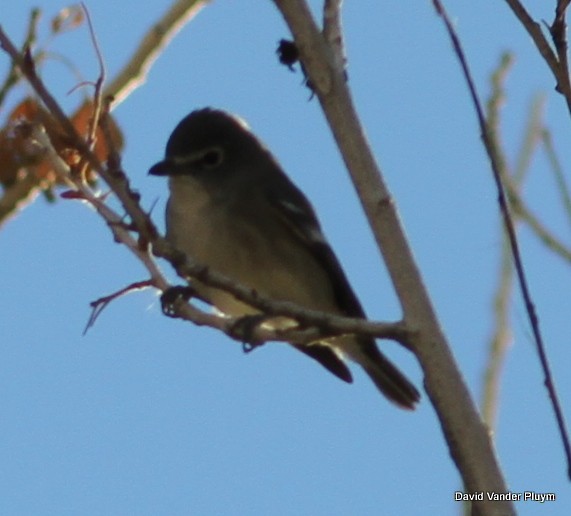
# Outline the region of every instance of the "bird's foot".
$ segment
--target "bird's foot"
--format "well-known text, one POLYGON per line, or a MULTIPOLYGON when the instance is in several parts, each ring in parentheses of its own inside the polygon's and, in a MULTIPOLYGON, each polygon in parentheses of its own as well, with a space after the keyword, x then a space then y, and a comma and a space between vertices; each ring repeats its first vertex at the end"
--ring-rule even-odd
POLYGON ((189 301, 195 294, 195 290, 187 285, 185 286, 176 286, 170 287, 163 292, 160 298, 162 311, 165 316, 172 317, 176 317, 175 303, 179 300, 189 301))
POLYGON ((255 330, 269 317, 260 313, 255 315, 248 315, 238 318, 230 328, 229 333, 232 337, 243 342, 242 343, 243 350, 246 354, 250 352, 264 344, 264 342, 260 341, 255 338, 255 330))

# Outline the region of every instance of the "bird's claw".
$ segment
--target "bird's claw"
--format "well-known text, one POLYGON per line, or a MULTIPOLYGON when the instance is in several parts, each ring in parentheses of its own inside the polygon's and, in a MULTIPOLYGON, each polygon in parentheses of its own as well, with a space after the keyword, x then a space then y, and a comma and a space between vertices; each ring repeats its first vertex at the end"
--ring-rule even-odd
POLYGON ((175 303, 180 299, 188 302, 194 296, 194 289, 188 285, 186 286, 176 286, 170 287, 163 292, 160 298, 162 311, 165 316, 172 317, 176 317, 175 303))
POLYGON ((247 354, 265 343, 263 341, 259 341, 254 338, 254 334, 257 327, 267 319, 267 315, 257 314, 255 315, 246 315, 241 317, 234 322, 229 330, 229 334, 236 339, 242 341, 243 351, 247 354))

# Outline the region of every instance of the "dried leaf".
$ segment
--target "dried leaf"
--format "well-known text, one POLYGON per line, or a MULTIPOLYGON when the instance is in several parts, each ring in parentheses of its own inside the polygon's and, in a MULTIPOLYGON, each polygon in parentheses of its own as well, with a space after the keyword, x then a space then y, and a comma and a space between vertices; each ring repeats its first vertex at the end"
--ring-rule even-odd
MULTIPOLYGON (((47 180, 52 184, 55 180, 55 175, 49 162, 42 159, 42 155, 29 139, 29 124, 41 124, 46 130, 55 149, 63 160, 72 168, 80 163, 80 155, 59 125, 49 113, 32 98, 26 98, 8 116, 8 127, 0 130, 0 183, 7 185, 13 183, 26 168, 32 168, 34 172, 39 178, 47 180)), ((80 135, 87 139, 93 113, 93 103, 85 102, 70 119, 80 135)), ((102 131, 99 126, 95 132, 94 154, 101 160, 105 162, 110 152, 102 131)), ((109 131, 114 150, 119 151, 123 148, 123 138, 121 130, 113 119, 108 115, 109 131)), ((88 171, 88 180, 94 181, 96 176, 88 171)))

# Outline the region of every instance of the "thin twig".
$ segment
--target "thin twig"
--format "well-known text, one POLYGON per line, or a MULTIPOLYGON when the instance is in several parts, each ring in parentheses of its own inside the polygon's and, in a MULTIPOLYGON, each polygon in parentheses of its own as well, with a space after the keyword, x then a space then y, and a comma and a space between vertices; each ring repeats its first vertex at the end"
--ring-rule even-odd
POLYGON ((521 195, 521 184, 529 170, 531 158, 539 142, 543 139, 548 157, 552 165, 564 206, 568 206, 568 212, 571 222, 571 201, 564 176, 552 147, 550 143, 545 141, 546 129, 542 129, 541 122, 542 113, 544 109, 545 98, 541 96, 534 101, 531 110, 530 118, 513 173, 507 172, 505 162, 500 146, 497 142, 497 132, 494 111, 489 110, 488 121, 491 136, 502 174, 502 180, 508 196, 510 206, 517 218, 528 225, 535 236, 541 240, 545 246, 565 260, 571 263, 571 248, 564 243, 548 229, 526 204, 521 195))
MULTIPOLYGON (((141 260, 150 273, 150 280, 155 287, 164 292, 169 286, 149 253, 151 248, 154 255, 168 260, 180 276, 186 279, 195 278, 206 284, 228 291, 238 299, 268 314, 284 315, 298 321, 302 327, 315 326, 308 331, 276 331, 259 329, 260 340, 283 340, 308 339, 308 334, 314 340, 324 336, 361 333, 395 340, 407 346, 414 334, 401 322, 373 323, 364 320, 337 316, 322 312, 305 309, 289 302, 272 301, 243 286, 238 285, 221 275, 209 270, 204 266, 193 262, 160 236, 152 221, 139 205, 139 195, 130 188, 129 182, 122 170, 104 167, 76 130, 35 72, 32 62, 19 53, 0 27, 0 43, 20 68, 35 91, 65 132, 71 144, 110 187, 133 222, 132 226, 126 225, 121 217, 104 203, 105 199, 96 195, 82 182, 73 182, 66 165, 57 154, 45 132, 39 131, 33 135, 46 150, 47 156, 61 179, 69 183, 72 188, 79 191, 80 195, 69 195, 88 201, 105 220, 113 233, 115 240, 124 244, 141 260), (135 239, 131 233, 135 229, 139 234, 139 239, 135 239)), ((178 316, 190 320, 199 325, 208 325, 222 330, 232 336, 232 326, 235 320, 201 312, 191 305, 178 303, 176 308, 178 316)))
POLYGON ((554 20, 549 29, 552 39, 556 49, 559 63, 560 76, 563 82, 563 91, 567 97, 571 94, 571 84, 569 78, 568 55, 567 28, 566 15, 566 11, 569 4, 569 0, 558 0, 555 12, 554 20))
MULTIPOLYGON (((513 286, 513 263, 510 250, 503 224, 501 226, 502 243, 498 275, 498 284, 493 302, 494 326, 490 340, 489 351, 484 379, 481 404, 483 417, 491 429, 495 430, 499 400, 500 378, 508 348, 512 340, 509 317, 509 309, 513 286)), ((500 109, 505 97, 504 85, 507 69, 513 59, 504 53, 496 72, 492 76, 492 91, 487 107, 487 119, 491 137, 498 156, 503 156, 500 162, 502 178, 511 180, 510 196, 520 198, 522 184, 530 168, 531 158, 537 149, 541 132, 544 97, 535 98, 530 108, 521 147, 518 153, 513 174, 509 169, 507 161, 503 155, 500 134, 500 109)))
POLYGON ((507 352, 512 340, 512 333, 510 329, 509 316, 510 299, 513 288, 513 272, 511 252, 507 240, 503 239, 502 243, 498 279, 498 286, 493 300, 494 326, 489 346, 489 354, 487 359, 483 385, 481 406, 483 417, 492 432, 495 432, 499 401, 500 380, 507 352))
POLYGON ((39 187, 43 181, 33 173, 28 173, 24 178, 17 181, 4 189, 0 198, 0 229, 5 222, 25 205, 33 201, 40 192, 39 187))
POLYGON ((529 114, 529 118, 519 152, 518 151, 516 162, 513 168, 513 172, 510 176, 517 183, 523 182, 530 169, 532 156, 535 154, 537 147, 541 141, 541 137, 546 100, 545 94, 539 94, 533 99, 529 114))
POLYGON ((504 53, 500 59, 500 63, 492 75, 491 80, 492 92, 487 105, 488 126, 490 135, 490 142, 494 149, 494 153, 497 159, 500 170, 506 170, 508 166, 506 157, 503 152, 500 135, 500 111, 505 99, 504 83, 514 61, 513 55, 509 53, 504 53))
MULTIPOLYGON (((36 8, 31 11, 25 39, 22 48, 27 48, 32 46, 35 42, 37 38, 37 28, 41 13, 40 9, 36 8)), ((0 106, 3 105, 5 98, 8 93, 18 82, 21 77, 21 75, 13 62, 12 62, 6 77, 0 89, 0 106)))
MULTIPOLYGON (((137 87, 142 84, 152 64, 176 34, 209 0, 176 0, 162 18, 154 25, 143 39, 133 56, 122 70, 105 90, 99 95, 104 98, 116 96, 115 101, 112 105, 113 109, 122 101, 137 87)), ((0 227, 14 213, 28 202, 37 197, 37 189, 39 182, 29 173, 26 180, 5 190, 0 198, 0 227)), ((17 70, 16 62, 12 59, 12 65, 6 80, 0 90, 0 106, 5 95, 22 76, 17 70)), ((37 22, 39 18, 40 10, 33 10, 31 16, 27 34, 23 48, 28 48, 35 39, 37 22)), ((95 42, 96 52, 101 65, 101 54, 95 42)), ((97 130, 95 120, 92 124, 93 130, 97 130)), ((92 119, 97 120, 98 114, 92 119)))
POLYGON ((532 229, 534 235, 540 239, 545 246, 565 260, 571 263, 571 248, 563 244, 559 238, 555 236, 527 206, 522 200, 517 187, 511 178, 506 176, 503 180, 504 187, 507 194, 512 211, 516 215, 532 229))
MULTIPOLYGON (((33 173, 28 173, 21 179, 19 179, 13 184, 4 188, 0 196, 0 228, 12 216, 38 196, 39 192, 38 187, 43 181, 33 173)), ((22 76, 15 63, 12 60, 6 77, 0 89, 0 109, 4 102, 7 95, 10 91, 18 82, 22 76)), ((31 11, 25 38, 22 48, 32 47, 37 37, 37 27, 41 14, 41 10, 36 8, 31 11)))
POLYGON ((110 96, 114 98, 113 108, 117 107, 133 90, 144 84, 150 68, 173 38, 182 28, 191 19, 211 0, 176 0, 168 9, 161 19, 151 27, 126 65, 121 72, 105 89, 103 93, 104 97, 110 96))
POLYGON ((568 475, 571 480, 571 442, 569 438, 563 413, 554 383, 541 332, 539 326, 539 322, 528 283, 510 210, 504 188, 496 154, 489 134, 488 127, 462 46, 451 22, 440 0, 433 0, 436 11, 442 17, 454 49, 462 68, 476 112, 481 132, 482 139, 489 157, 498 194, 498 200, 508 236, 517 276, 525 306, 534 337, 536 348, 545 377, 544 381, 550 397, 557 422, 568 466, 568 475))
POLYGON ((562 203, 566 213, 568 221, 571 225, 571 195, 569 185, 561 164, 554 147, 550 131, 545 127, 541 133, 541 139, 548 159, 556 181, 557 188, 561 197, 562 203))
POLYGON ((106 76, 106 71, 104 62, 88 8, 87 7, 84 2, 81 2, 81 6, 85 14, 89 30, 90 37, 96 54, 99 67, 99 76, 95 83, 93 109, 93 114, 90 120, 87 136, 87 141, 92 151, 94 149, 96 141, 96 135, 102 108, 102 89, 106 76))
POLYGON ((563 70, 556 54, 552 49, 549 43, 542 32, 541 25, 533 20, 533 19, 519 0, 505 0, 527 32, 534 42, 536 47, 550 69, 556 81, 556 88, 565 98, 569 112, 571 113, 571 89, 568 76, 563 70))
POLYGON ((150 280, 145 280, 132 283, 129 285, 109 295, 101 297, 91 302, 92 312, 84 329, 83 334, 85 336, 87 332, 95 323, 105 308, 113 301, 129 293, 142 290, 149 287, 153 286, 150 280))
MULTIPOLYGON (((508 347, 511 341, 511 334, 509 320, 509 304, 512 288, 512 262, 508 244, 505 238, 505 232, 502 231, 502 245, 497 288, 493 303, 494 325, 489 345, 481 399, 481 410, 483 418, 493 433, 496 426, 496 417, 498 409, 501 374, 503 367, 508 347)), ((505 99, 505 90, 504 85, 514 60, 513 55, 505 52, 501 57, 498 65, 491 78, 491 93, 487 105, 487 117, 490 131, 490 135, 503 174, 509 175, 507 160, 503 152, 501 133, 500 115, 505 99)))

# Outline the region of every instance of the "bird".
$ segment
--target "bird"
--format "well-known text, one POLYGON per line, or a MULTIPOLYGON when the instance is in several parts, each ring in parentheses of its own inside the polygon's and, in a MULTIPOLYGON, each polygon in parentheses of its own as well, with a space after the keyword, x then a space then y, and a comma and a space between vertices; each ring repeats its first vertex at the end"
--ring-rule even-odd
MULTIPOLYGON (((169 195, 166 208, 166 239, 177 249, 196 261, 267 298, 294 303, 301 307, 338 315, 366 319, 365 313, 345 274, 339 261, 324 235, 314 209, 306 197, 284 172, 276 159, 242 119, 223 110, 209 107, 193 111, 181 120, 172 132, 167 142, 164 158, 149 169, 151 175, 168 177, 169 195)), ((341 380, 352 384, 353 378, 346 360, 359 364, 381 393, 398 407, 413 410, 420 398, 418 390, 407 378, 378 348, 374 339, 367 336, 344 335, 304 344, 290 343, 293 347, 316 361, 341 380)), ((239 317, 260 314, 257 309, 237 299, 231 294, 196 280, 191 280, 192 288, 218 311, 228 316, 239 317)), ((284 326, 283 317, 267 318, 264 324, 276 328, 284 326)))

